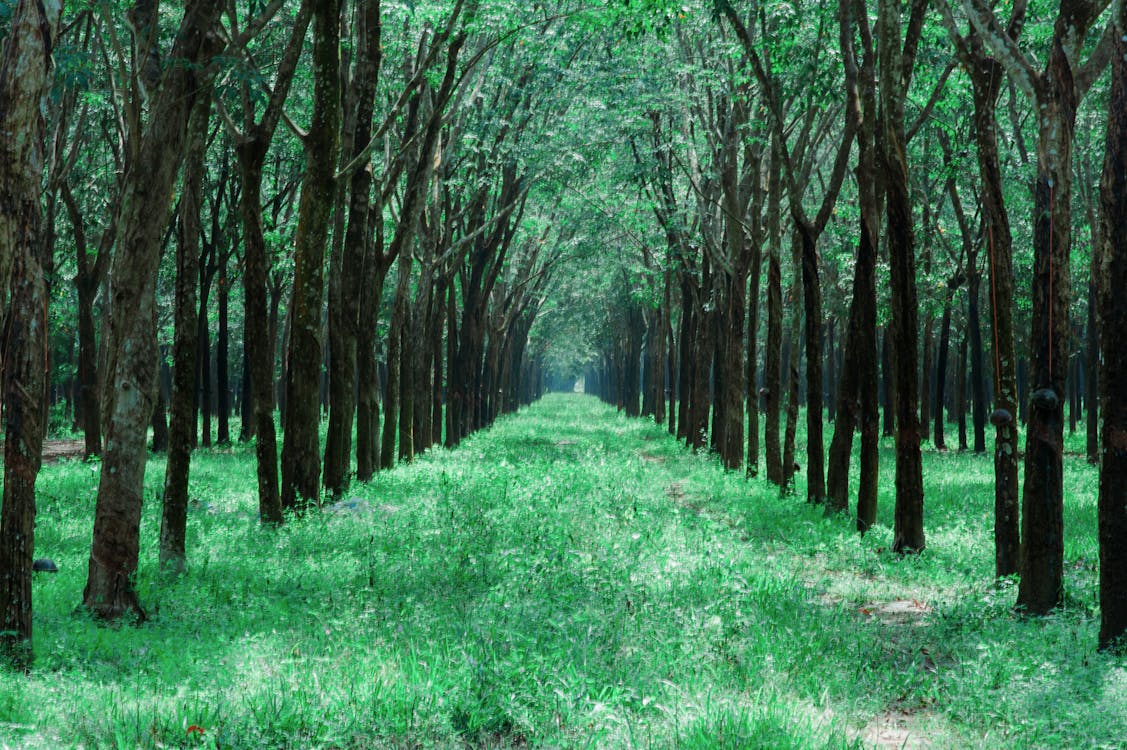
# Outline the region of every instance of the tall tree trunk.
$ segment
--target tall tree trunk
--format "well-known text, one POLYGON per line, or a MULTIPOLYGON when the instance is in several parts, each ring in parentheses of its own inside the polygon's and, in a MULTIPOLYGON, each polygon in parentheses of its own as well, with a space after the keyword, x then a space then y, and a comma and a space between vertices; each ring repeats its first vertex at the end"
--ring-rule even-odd
POLYGON ((799 407, 801 339, 800 334, 801 306, 797 303, 802 293, 801 274, 801 240, 796 229, 792 229, 791 238, 792 262, 794 275, 789 296, 791 305, 791 312, 787 342, 784 348, 784 360, 786 369, 787 389, 787 398, 786 421, 784 431, 782 466, 782 481, 780 485, 783 491, 790 492, 794 491, 793 478, 796 470, 795 455, 796 449, 795 445, 799 407))
MULTIPOLYGON (((904 120, 904 104, 911 75, 912 56, 901 52, 901 3, 881 0, 878 13, 878 54, 880 61, 880 92, 882 109, 883 161, 885 168, 886 213, 889 242, 892 329, 894 346, 892 354, 895 385, 896 443, 895 501, 893 550, 899 552, 919 552, 924 548, 922 463, 918 403, 918 345, 919 333, 915 251, 904 120)), ((922 3, 926 8, 926 0, 912 0, 913 12, 922 3)))
POLYGON ((155 290, 162 234, 168 224, 173 188, 182 157, 188 116, 204 81, 199 78, 202 62, 209 59, 221 42, 218 34, 210 32, 223 4, 212 0, 189 1, 170 58, 188 63, 166 67, 135 160, 127 170, 123 183, 121 209, 118 217, 120 244, 111 268, 111 307, 107 344, 113 394, 107 409, 106 447, 99 484, 87 581, 82 604, 97 617, 113 621, 127 615, 142 620, 145 615, 137 596, 134 579, 137 569, 145 460, 145 433, 153 403, 156 371, 154 316, 155 290))
MULTIPOLYGON (((1099 339, 1096 307, 1098 298, 1097 286, 1098 270, 1093 267, 1090 272, 1088 294, 1085 357, 1086 453, 1088 464, 1099 464, 1099 399, 1098 395, 1100 362, 1099 351, 1099 339)), ((1097 254, 1092 253, 1093 265, 1097 254)), ((1099 246, 1093 243, 1093 247, 1099 246)))
POLYGON ((383 412, 383 425, 381 455, 381 469, 391 469, 396 458, 396 445, 399 428, 402 366, 402 332, 407 302, 406 298, 409 290, 411 255, 404 253, 399 256, 395 296, 388 335, 386 393, 383 412))
POLYGON ((891 331, 889 327, 884 327, 881 346, 881 382, 883 386, 883 400, 882 404, 883 420, 882 436, 891 437, 895 435, 895 411, 894 407, 895 395, 895 385, 893 373, 893 356, 891 342, 891 331))
POLYGON ((951 320, 951 298, 949 292, 944 302, 944 307, 940 327, 939 348, 936 363, 935 388, 935 415, 933 443, 936 450, 946 451, 945 436, 946 408, 946 387, 949 355, 951 320))
POLYGON ((960 344, 957 368, 955 379, 955 386, 954 401, 958 434, 959 450, 964 451, 968 450, 967 429, 967 395, 966 395, 969 334, 964 331, 960 344))
POLYGON ((970 335, 970 358, 973 426, 974 433, 973 450, 976 454, 985 452, 986 397, 981 322, 979 311, 980 275, 975 254, 968 256, 968 331, 970 335))
POLYGON ((1098 272, 1100 327, 1105 332, 1102 371, 1100 375, 1102 425, 1099 500, 1100 593, 1101 623, 1098 642, 1101 649, 1125 650, 1127 630, 1127 519, 1127 336, 1127 311, 1120 298, 1127 285, 1127 236, 1123 231, 1127 218, 1127 40, 1127 6, 1119 5, 1110 99, 1106 149, 1101 187, 1102 248, 1099 253, 1098 272))
POLYGON ((920 430, 921 438, 926 439, 931 429, 933 382, 933 339, 934 315, 929 311, 924 325, 923 342, 923 359, 920 378, 920 430))
POLYGON ((205 242, 205 249, 201 258, 199 276, 200 291, 199 296, 199 308, 197 316, 198 367, 197 374, 197 385, 199 393, 199 410, 201 414, 201 436, 198 444, 204 447, 210 447, 212 443, 211 434, 211 420, 213 412, 212 401, 211 356, 208 316, 208 311, 211 281, 215 268, 215 236, 213 233, 212 240, 205 242))
POLYGON ((27 671, 32 665, 32 561, 34 550, 35 490, 46 423, 43 407, 48 387, 45 369, 48 295, 45 275, 51 265, 50 246, 43 238, 40 200, 43 166, 43 113, 52 68, 51 51, 62 4, 21 0, 13 11, 0 62, 0 131, 10 135, 0 142, 0 290, 9 304, 5 329, 4 388, 5 431, 3 499, 0 508, 0 664, 27 671), (19 131, 24 137, 9 137, 19 131))
POLYGON ((78 308, 76 312, 79 349, 77 376, 78 389, 76 415, 82 415, 80 420, 85 442, 84 457, 88 459, 101 453, 102 447, 101 409, 99 395, 97 364, 99 359, 94 312, 94 299, 107 269, 116 228, 109 221, 99 241, 97 253, 91 264, 83 217, 68 184, 64 182, 61 187, 61 195, 72 225, 77 269, 74 281, 77 292, 78 308))
MULTIPOLYGON (((337 496, 347 490, 351 456, 353 421, 357 409, 358 367, 363 272, 355 272, 373 261, 369 225, 369 210, 372 175, 370 169, 357 169, 351 174, 349 188, 348 222, 339 261, 339 283, 330 287, 330 414, 325 450, 323 485, 337 496), (333 299, 334 289, 340 297, 333 299)), ((381 4, 378 0, 359 5, 357 65, 353 82, 355 107, 350 119, 353 131, 348 139, 351 146, 348 161, 356 159, 371 137, 374 101, 382 56, 380 45, 381 33, 381 4)))
POLYGON ((230 445, 230 411, 229 354, 229 318, 228 314, 229 290, 228 268, 230 257, 230 251, 220 252, 218 279, 217 302, 218 312, 218 325, 216 355, 217 417, 217 443, 222 446, 230 445))
POLYGON ((320 492, 319 397, 322 356, 321 313, 324 291, 323 264, 334 197, 340 118, 340 0, 322 0, 313 4, 313 66, 314 88, 312 122, 304 143, 306 169, 300 198, 295 253, 293 307, 286 387, 287 418, 282 451, 282 506, 301 509, 318 501, 320 492))
POLYGON ((781 263, 780 258, 781 236, 776 226, 774 239, 768 240, 767 279, 767 324, 763 395, 765 416, 764 433, 766 470, 768 481, 781 486, 784 482, 784 471, 780 438, 780 407, 783 401, 782 356, 782 325, 783 321, 781 263))
POLYGON ((816 238, 809 228, 800 224, 799 229, 801 240, 801 269, 805 323, 807 424, 807 502, 822 503, 826 498, 825 481, 822 364, 822 303, 817 261, 816 238))
POLYGON ((199 253, 201 192, 204 173, 210 106, 210 92, 201 92, 190 117, 180 201, 179 231, 176 252, 173 375, 169 432, 169 451, 166 465, 159 546, 161 570, 179 574, 187 569, 185 537, 192 438, 195 432, 194 413, 198 351, 197 304, 196 296, 199 271, 199 253))

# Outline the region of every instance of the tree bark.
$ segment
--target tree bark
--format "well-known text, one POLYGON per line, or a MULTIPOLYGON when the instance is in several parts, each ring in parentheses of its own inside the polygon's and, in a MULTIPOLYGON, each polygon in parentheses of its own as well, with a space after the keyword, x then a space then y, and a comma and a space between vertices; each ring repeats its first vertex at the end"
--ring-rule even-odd
MULTIPOLYGON (((330 414, 325 449, 323 485, 336 496, 348 490, 351 459, 353 420, 357 407, 358 343, 359 339, 363 272, 355 272, 371 261, 369 223, 369 210, 372 175, 370 169, 356 169, 350 177, 347 229, 343 241, 336 300, 330 290, 330 414)), ((378 1, 361 4, 358 9, 357 58, 353 87, 355 106, 351 116, 352 132, 348 140, 352 144, 347 161, 357 158, 371 137, 374 101, 381 63, 381 5, 378 1)))
POLYGON ((1127 633, 1127 512, 1127 341, 1123 335, 1127 330, 1127 311, 1120 298, 1127 285, 1127 237, 1122 230, 1127 221, 1127 40, 1127 6, 1119 5, 1107 131, 1107 141, 1101 185, 1101 235, 1103 241, 1098 260, 1092 266, 1098 268, 1099 326, 1106 332, 1100 382, 1102 415, 1100 480, 1098 505, 1099 523, 1101 622, 1098 641, 1100 649, 1124 651, 1127 633))
POLYGON ((35 492, 46 422, 43 406, 47 391, 47 269, 51 267, 50 246, 42 236, 41 184, 44 166, 44 108, 52 70, 51 51, 62 4, 21 0, 13 11, 0 62, 0 130, 6 134, 0 145, 0 291, 8 304, 4 337, 4 397, 5 423, 3 500, 0 509, 0 663, 26 672, 32 666, 32 560, 34 552, 35 492))
POLYGON ((126 172, 118 221, 120 244, 111 272, 111 309, 107 341, 113 395, 107 407, 107 442, 100 477, 87 582, 82 604, 97 617, 113 621, 127 615, 142 620, 145 615, 135 591, 145 460, 145 431, 152 411, 156 371, 154 318, 155 286, 162 234, 168 223, 173 188, 183 152, 187 120, 203 83, 200 64, 218 51, 221 41, 212 29, 222 5, 212 0, 195 0, 188 4, 170 57, 190 63, 166 68, 135 160, 126 172))
POLYGON ((229 353, 229 284, 228 267, 230 259, 230 249, 224 249, 219 255, 217 302, 218 326, 216 352, 217 430, 217 445, 226 446, 230 444, 230 412, 229 353))
POLYGON ((176 271, 173 361, 173 381, 170 416, 170 442, 165 475, 159 548, 161 570, 179 575, 187 569, 185 538, 192 439, 196 427, 194 417, 198 347, 196 284, 199 273, 199 222, 210 109, 210 92, 200 92, 190 118, 180 201, 179 233, 176 250, 176 271))
MULTIPOLYGON (((880 61, 880 85, 887 224, 889 243, 894 378, 895 382, 896 455, 894 531, 893 550, 902 553, 920 552, 924 547, 922 463, 918 403, 918 345, 919 333, 915 251, 904 125, 904 104, 914 56, 901 50, 901 11, 899 2, 880 0, 878 14, 878 54, 880 61)), ((912 0, 913 20, 920 5, 926 6, 926 0, 912 0)))
POLYGON ((295 256, 292 323, 286 384, 287 419, 282 451, 282 505, 299 510, 318 502, 320 493, 319 402, 322 358, 321 313, 324 294, 324 257, 335 192, 340 116, 340 0, 322 0, 313 4, 312 20, 314 41, 313 60, 314 88, 312 122, 304 142, 305 172, 299 204, 295 256))

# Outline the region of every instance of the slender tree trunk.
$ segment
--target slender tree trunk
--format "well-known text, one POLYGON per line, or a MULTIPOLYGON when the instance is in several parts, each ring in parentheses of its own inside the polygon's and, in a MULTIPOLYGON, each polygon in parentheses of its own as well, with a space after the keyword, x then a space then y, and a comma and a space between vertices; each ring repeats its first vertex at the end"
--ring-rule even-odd
POLYGON ((267 281, 267 251, 264 234, 261 201, 262 170, 268 142, 265 138, 256 138, 239 145, 236 150, 242 181, 239 209, 243 230, 244 254, 244 344, 250 374, 251 395, 256 435, 255 447, 260 518, 266 524, 280 524, 283 520, 278 474, 278 458, 274 416, 274 348, 271 333, 272 326, 266 303, 267 281))
POLYGON ((392 469, 396 456, 396 440, 399 428, 400 410, 402 356, 402 331, 404 323, 406 299, 409 288, 411 261, 411 255, 404 253, 399 256, 396 289, 388 337, 386 395, 383 412, 383 425, 381 455, 381 469, 392 469))
POLYGON ((313 5, 313 66, 314 88, 312 123, 304 144, 306 168, 300 200, 295 253, 293 311, 286 387, 287 419, 282 452, 282 506, 301 509, 318 501, 320 491, 319 406, 318 399, 322 359, 321 312, 324 293, 323 263, 335 191, 335 167, 337 163, 341 97, 339 71, 340 0, 321 0, 313 5))
POLYGON ((205 243, 205 250, 200 263, 199 281, 200 285, 199 306, 197 317, 198 363, 197 385, 199 390, 199 409, 202 419, 201 437, 198 444, 204 447, 210 447, 212 443, 211 434, 211 418, 213 413, 212 400, 211 353, 208 320, 208 311, 211 281, 215 266, 214 234, 211 241, 205 243))
POLYGON ((218 308, 218 326, 216 356, 217 416, 217 443, 222 446, 230 445, 230 412, 229 353, 229 318, 228 314, 229 288, 228 268, 230 252, 221 252, 218 276, 217 304, 218 308))
POLYGON ((931 429, 933 383, 933 339, 934 315, 929 311, 925 322, 922 344, 923 348, 923 359, 920 378, 920 436, 925 440, 931 429))
POLYGON ((197 303, 196 296, 199 271, 199 253, 201 192, 204 173, 210 106, 210 92, 201 92, 190 118, 180 200, 179 234, 177 238, 173 360, 173 381, 169 428, 170 438, 164 485, 160 537, 160 566, 163 571, 179 574, 187 569, 185 537, 192 438, 195 432, 194 415, 198 353, 197 303))
POLYGON ((807 425, 807 501, 814 503, 823 503, 826 497, 825 482, 822 364, 822 298, 817 263, 816 238, 808 227, 799 225, 799 233, 801 238, 802 258, 801 267, 805 321, 807 425))
MULTIPOLYGON (((1098 282, 1098 270, 1092 267, 1088 287, 1088 300, 1087 310, 1088 320, 1086 329, 1087 337, 1085 352, 1086 390, 1086 455, 1089 464, 1099 464, 1099 386, 1100 352, 1096 305, 1098 298, 1097 286, 1098 282)), ((1092 253, 1093 265, 1098 254, 1092 253)), ((1099 246, 1093 242, 1093 247, 1099 246)))
MULTIPOLYGON (((170 385, 170 376, 165 359, 167 355, 167 345, 158 346, 157 385, 154 406, 150 421, 153 435, 150 449, 155 453, 166 453, 168 449, 169 439, 167 416, 170 385)), ((157 329, 157 323, 154 316, 153 326, 154 336, 157 329)))
POLYGON ((791 314, 787 342, 783 359, 786 364, 787 374, 787 406, 783 445, 782 481, 780 487, 785 491, 790 492, 794 490, 793 479, 796 469, 795 456, 795 445, 799 405, 800 373, 800 319, 802 309, 798 302, 802 293, 802 287, 800 279, 801 257, 801 240, 796 229, 791 234, 792 260, 795 274, 790 291, 791 314))
POLYGON ((944 303, 944 307, 940 327, 939 349, 936 364, 935 387, 935 417, 933 442, 936 450, 946 451, 945 434, 946 380, 947 382, 951 320, 951 299, 949 294, 944 303))
POLYGON ((970 337, 970 357, 973 429, 974 433, 973 450, 976 454, 985 452, 986 400, 981 321, 979 311, 980 274, 977 268, 977 258, 972 254, 968 259, 968 330, 970 337))
POLYGON ((883 331, 881 350, 881 369, 883 389, 883 426, 882 433, 884 437, 891 437, 895 435, 895 412, 894 408, 895 392, 895 385, 893 373, 893 354, 891 350, 891 329, 887 327, 883 331))
POLYGON ((783 400, 782 375, 783 360, 782 355, 782 289, 780 252, 781 238, 776 227, 774 239, 769 239, 767 265, 767 333, 764 372, 765 423, 764 428, 765 458, 768 481, 781 486, 784 481, 784 471, 780 438, 780 406, 783 400))
POLYGON ((969 334, 964 331, 960 344, 957 369, 955 380, 955 391, 954 396, 959 444, 959 452, 968 450, 967 427, 967 397, 966 393, 967 377, 967 366, 969 342, 969 334))
MULTIPOLYGON (((919 333, 915 246, 904 124, 904 106, 911 69, 902 69, 906 58, 901 51, 901 8, 898 2, 880 0, 878 15, 878 54, 880 61, 880 85, 887 226, 889 245, 893 350, 892 354, 895 385, 896 451, 894 534, 893 550, 902 553, 919 552, 924 548, 922 462, 918 404, 919 394, 918 345, 919 333)), ((913 9, 921 0, 913 0, 913 9)))

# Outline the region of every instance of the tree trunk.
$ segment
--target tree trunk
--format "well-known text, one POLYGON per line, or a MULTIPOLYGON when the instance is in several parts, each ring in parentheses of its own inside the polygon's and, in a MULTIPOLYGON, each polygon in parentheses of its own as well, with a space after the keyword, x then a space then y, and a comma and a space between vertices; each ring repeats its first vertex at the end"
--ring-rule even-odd
POLYGON ((822 303, 817 261, 816 238, 808 226, 799 225, 802 255, 801 267, 805 321, 807 423, 807 502, 822 503, 826 498, 825 483, 822 364, 822 303))
POLYGON ((111 272, 111 306, 107 344, 113 395, 107 407, 106 447, 99 484, 87 583, 83 595, 84 606, 97 617, 113 621, 127 615, 142 620, 145 615, 135 591, 145 460, 145 430, 152 410, 156 371, 154 317, 155 288, 162 234, 168 224, 172 192, 182 156, 188 117, 203 82, 196 77, 203 61, 209 59, 221 42, 218 34, 209 33, 223 4, 209 0, 193 0, 187 6, 170 58, 189 63, 166 68, 135 160, 126 171, 118 220, 120 243, 111 272))
MULTIPOLYGON (((150 449, 155 453, 164 453, 168 451, 169 435, 167 418, 168 402, 167 392, 171 389, 166 387, 167 366, 164 360, 167 355, 167 346, 162 345, 157 348, 157 383, 154 407, 150 418, 150 422, 153 435, 150 449)), ((153 325, 154 335, 157 330, 156 313, 155 308, 153 325)))
POLYGON ((933 339, 934 315, 929 311, 924 325, 923 342, 923 358, 920 379, 920 429, 921 439, 926 439, 931 429, 933 385, 933 339))
POLYGON ((780 486, 784 483, 784 471, 780 438, 780 406, 783 400, 782 379, 783 358, 782 353, 782 287, 780 253, 781 237, 776 226, 774 239, 769 239, 767 265, 767 332, 764 371, 764 399, 765 422, 764 426, 765 460, 768 481, 780 486))
POLYGON ((322 357, 321 314, 324 291, 324 257, 335 192, 335 169, 337 161, 341 95, 339 73, 340 0, 322 0, 313 4, 313 66, 314 88, 312 122, 304 143, 306 170, 300 197, 295 254, 293 306, 286 386, 287 418, 282 451, 282 506, 300 510, 318 501, 320 492, 319 399, 322 357))
POLYGON ((111 221, 104 230, 93 265, 88 256, 88 247, 83 218, 68 184, 64 182, 61 188, 61 196, 68 213, 73 231, 77 271, 74 280, 77 293, 77 327, 79 350, 77 373, 77 397, 76 420, 81 423, 85 441, 84 457, 88 459, 101 453, 102 430, 97 368, 98 350, 94 312, 94 300, 107 268, 115 229, 111 221))
MULTIPOLYGON (((1086 329, 1087 337, 1085 352, 1086 422, 1086 455, 1089 464, 1099 464, 1099 387, 1100 349, 1096 307, 1098 298, 1097 286, 1098 282, 1098 269, 1091 267, 1088 288, 1088 297, 1087 312, 1088 320, 1086 329)), ((1092 253, 1092 265, 1094 266, 1098 253, 1092 253)), ((1098 247, 1098 243, 1093 243, 1093 247, 1098 247)))
POLYGON ((1100 594, 1101 622, 1098 642, 1101 649, 1123 650, 1127 633, 1127 534, 1127 342, 1122 334, 1127 331, 1127 309, 1120 298, 1127 285, 1127 237, 1122 230, 1127 222, 1127 40, 1127 6, 1120 5, 1118 13, 1106 147, 1101 189, 1102 246, 1098 263, 1099 323, 1101 330, 1113 334, 1104 336, 1104 350, 1100 377, 1102 424, 1099 499, 1100 594))
POLYGON ((222 446, 230 445, 230 411, 229 356, 229 322, 228 318, 229 286, 228 268, 230 257, 230 251, 220 252, 219 262, 217 303, 218 309, 218 326, 216 356, 217 416, 217 443, 222 446))
POLYGON ((783 444, 782 479, 780 486, 786 492, 793 492, 793 478, 796 471, 795 454, 796 449, 795 445, 799 405, 800 373, 800 324, 802 307, 798 303, 802 293, 802 287, 800 279, 801 257, 801 241, 797 229, 793 229, 791 237, 792 260, 794 273, 789 299, 791 310, 787 343, 784 347, 784 358, 787 374, 787 405, 783 444))
POLYGON ((977 453, 985 453, 986 400, 981 323, 979 311, 980 274, 977 268, 977 258, 972 253, 968 258, 968 330, 970 337, 970 358, 973 428, 974 432, 973 451, 977 453))
POLYGON ((966 393, 969 334, 964 331, 960 344, 957 368, 955 379, 955 389, 954 398, 960 451, 966 451, 968 447, 967 432, 967 398, 966 393))
POLYGON ((43 408, 47 393, 46 346, 48 292, 45 274, 51 263, 49 243, 43 242, 40 200, 43 165, 43 114, 52 66, 50 53, 61 8, 60 3, 20 1, 13 11, 0 62, 0 130, 9 136, 0 141, 0 290, 9 304, 4 336, 4 397, 5 423, 3 500, 0 509, 0 664, 27 672, 32 665, 32 560, 34 552, 35 491, 46 424, 43 408), (18 131, 25 137, 10 137, 18 131))
POLYGON ((944 302, 944 307, 940 327, 939 348, 936 363, 935 386, 935 415, 933 443, 936 450, 946 451, 945 437, 946 407, 946 385, 948 369, 951 321, 951 300, 950 292, 944 302))
POLYGON ((197 303, 196 295, 199 272, 199 254, 201 191, 205 167, 210 101, 210 92, 201 92, 190 118, 180 201, 179 233, 176 249, 176 271, 173 360, 173 378, 169 432, 169 451, 166 465, 159 546, 161 570, 179 574, 187 569, 185 537, 192 438, 195 432, 194 413, 198 351, 197 303))
MULTIPOLYGON (((890 263, 892 354, 895 386, 896 446, 894 551, 904 553, 920 552, 924 547, 922 463, 918 403, 918 344, 919 334, 915 247, 904 124, 904 103, 912 68, 903 69, 906 57, 901 51, 901 8, 898 2, 880 0, 878 15, 878 55, 880 62, 880 85, 887 224, 890 263)), ((913 8, 922 0, 913 0, 913 8)))
POLYGON ((404 253, 399 256, 395 294, 388 335, 386 393, 383 412, 383 424, 381 454, 381 469, 391 469, 396 458, 396 440, 399 428, 402 366, 402 332, 406 310, 406 297, 409 290, 411 259, 409 254, 404 253))
POLYGON ((889 327, 885 327, 882 338, 881 351, 881 382, 883 386, 883 401, 882 405, 883 417, 883 423, 882 436, 887 437, 895 436, 895 412, 894 408, 895 392, 895 385, 893 371, 891 344, 891 331, 889 327))
MULTIPOLYGON (((372 261, 369 230, 369 210, 372 175, 370 169, 360 168, 351 174, 349 188, 348 222, 339 261, 339 283, 330 286, 330 413, 325 450, 323 485, 336 496, 347 490, 351 457, 353 418, 357 411, 358 365, 363 272, 356 272, 372 261), (340 296, 334 300, 334 290, 340 296)), ((357 62, 353 83, 355 107, 350 119, 353 131, 348 139, 351 145, 348 161, 357 158, 371 137, 374 100, 382 55, 380 46, 381 32, 379 1, 358 5, 357 62)))

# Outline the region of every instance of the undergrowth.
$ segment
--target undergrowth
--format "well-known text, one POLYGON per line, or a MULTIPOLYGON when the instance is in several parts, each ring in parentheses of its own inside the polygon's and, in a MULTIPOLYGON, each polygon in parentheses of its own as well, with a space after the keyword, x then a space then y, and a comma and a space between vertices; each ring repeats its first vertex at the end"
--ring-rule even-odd
POLYGON ((417 748, 854 748, 858 747, 1117 748, 1127 734, 1127 672, 1122 661, 1096 654, 1096 472, 1079 458, 1066 458, 1067 605, 1049 618, 1027 619, 1013 613, 1013 582, 993 583, 992 468, 989 456, 924 451, 928 547, 918 558, 890 554, 893 480, 890 445, 883 450, 880 524, 861 538, 850 521, 804 503, 804 488, 783 496, 765 482, 722 471, 713 457, 690 454, 651 421, 626 419, 591 398, 553 395, 449 451, 438 449, 350 491, 347 509, 314 512, 274 530, 257 523, 252 447, 197 452, 193 458, 188 536, 190 571, 179 580, 160 580, 155 559, 163 462, 155 457, 148 466, 139 590, 151 617, 142 627, 104 627, 76 612, 85 580, 98 467, 73 461, 45 467, 40 483, 36 554, 55 558, 61 573, 35 579, 35 667, 30 677, 0 674, 0 747, 417 748))

